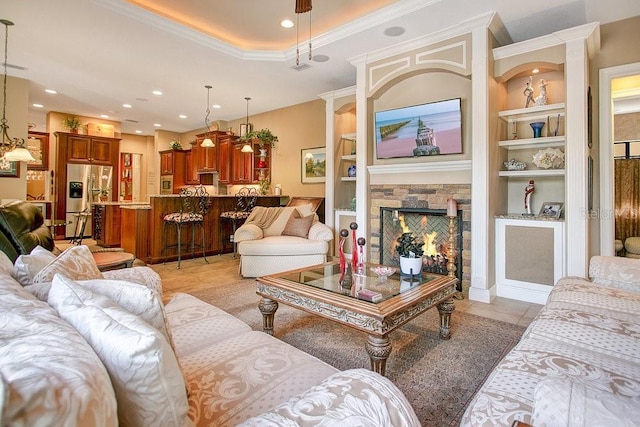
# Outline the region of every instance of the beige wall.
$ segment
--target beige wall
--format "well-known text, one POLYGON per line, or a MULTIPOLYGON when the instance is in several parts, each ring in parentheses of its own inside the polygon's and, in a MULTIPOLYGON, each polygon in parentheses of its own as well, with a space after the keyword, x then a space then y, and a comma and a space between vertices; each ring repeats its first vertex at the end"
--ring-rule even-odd
MULTIPOLYGON (((7 123, 9 127, 8 132, 9 136, 13 138, 22 138, 26 140, 27 136, 28 108, 28 81, 23 79, 8 76, 7 81, 7 103, 6 115, 7 123)), ((19 177, 15 178, 3 177, 0 178, 0 200, 5 199, 15 199, 26 200, 26 175, 27 169, 26 162, 21 163, 19 177)), ((4 98, 0 98, 3 102, 4 98)))

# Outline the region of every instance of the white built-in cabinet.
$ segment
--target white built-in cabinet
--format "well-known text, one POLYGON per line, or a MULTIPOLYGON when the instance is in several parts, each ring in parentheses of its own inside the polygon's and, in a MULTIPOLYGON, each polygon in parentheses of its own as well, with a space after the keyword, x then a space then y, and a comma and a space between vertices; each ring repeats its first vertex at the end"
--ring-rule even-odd
POLYGON ((587 118, 588 58, 599 49, 598 24, 589 24, 535 39, 493 49, 494 77, 497 82, 497 117, 495 142, 497 157, 492 172, 498 175, 498 185, 492 190, 496 200, 495 237, 495 266, 496 276, 495 293, 499 296, 543 304, 554 283, 564 275, 586 276, 588 261, 588 226, 587 222, 588 176, 587 118), (547 104, 526 106, 524 90, 530 77, 535 96, 539 94, 539 79, 547 81, 547 104), (535 164, 533 160, 541 157, 540 152, 547 150, 564 152, 564 163, 547 168, 535 164), (562 218, 551 220, 537 216, 544 202, 558 202, 564 205, 562 218), (530 180, 534 180, 536 189, 531 199, 533 217, 524 215, 524 190, 530 180), (507 170, 504 162, 511 159, 527 163, 525 170, 507 170), (540 137, 533 138, 532 122, 545 122, 540 137))

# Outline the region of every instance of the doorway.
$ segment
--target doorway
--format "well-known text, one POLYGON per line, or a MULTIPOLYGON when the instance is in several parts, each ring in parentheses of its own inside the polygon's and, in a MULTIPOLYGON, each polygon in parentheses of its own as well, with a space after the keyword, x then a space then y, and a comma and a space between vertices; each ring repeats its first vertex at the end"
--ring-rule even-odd
POLYGON ((600 112, 600 132, 599 136, 600 146, 599 154, 600 158, 600 255, 615 256, 615 245, 616 207, 615 202, 614 157, 616 156, 614 130, 615 104, 624 104, 633 99, 640 100, 640 63, 634 63, 600 70, 599 86, 600 112), (638 82, 629 87, 628 83, 634 81, 638 82), (621 82, 627 83, 621 86, 621 82))

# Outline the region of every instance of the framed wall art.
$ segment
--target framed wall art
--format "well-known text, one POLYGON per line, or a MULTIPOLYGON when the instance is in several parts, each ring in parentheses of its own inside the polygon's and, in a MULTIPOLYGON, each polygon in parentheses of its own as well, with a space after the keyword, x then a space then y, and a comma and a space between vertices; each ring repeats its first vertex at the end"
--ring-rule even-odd
POLYGON ((20 162, 9 162, 8 168, 5 168, 1 167, 1 162, 0 165, 0 177, 19 177, 20 167, 20 162))
POLYGON ((325 182, 326 176, 326 147, 317 147, 319 148, 301 149, 301 183, 321 183, 325 182))

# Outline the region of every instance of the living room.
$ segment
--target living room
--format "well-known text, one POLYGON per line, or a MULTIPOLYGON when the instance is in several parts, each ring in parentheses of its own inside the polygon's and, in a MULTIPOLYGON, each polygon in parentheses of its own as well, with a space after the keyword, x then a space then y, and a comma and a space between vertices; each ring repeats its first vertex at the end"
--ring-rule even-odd
MULTIPOLYGON (((558 278, 568 275, 587 277, 591 255, 615 255, 614 221, 602 212, 613 212, 613 201, 606 201, 613 187, 613 173, 604 158, 613 158, 614 149, 604 150, 602 141, 610 141, 614 126, 610 107, 600 97, 616 95, 602 86, 618 78, 640 74, 640 53, 629 47, 629 40, 640 39, 640 16, 636 13, 620 20, 597 24, 571 25, 542 34, 540 38, 504 44, 500 40, 500 15, 480 14, 435 32, 424 32, 420 36, 349 56, 355 84, 337 85, 305 101, 266 111, 254 93, 236 93, 241 108, 228 120, 218 119, 214 108, 212 124, 222 131, 240 132, 241 125, 251 123, 254 129, 269 128, 279 139, 272 151, 269 195, 274 195, 277 183, 285 196, 325 197, 325 223, 335 232, 330 254, 338 253, 339 230, 353 221, 358 222, 358 235, 367 237, 366 258, 373 262, 382 262, 380 235, 383 208, 393 210, 428 208, 445 211, 449 199, 456 199, 459 212, 461 289, 466 300, 487 304, 498 296, 541 305, 558 278), (564 216, 556 219, 509 218, 509 214, 524 215, 528 177, 506 173, 503 163, 511 159, 512 149, 498 149, 509 121, 498 118, 503 111, 521 109, 525 101, 523 93, 531 64, 543 65, 542 77, 548 81, 549 104, 566 103, 561 112, 563 119, 558 136, 549 133, 562 122, 556 111, 542 113, 546 120, 545 137, 563 136, 566 166, 561 178, 544 173, 535 174, 536 191, 529 201, 535 217, 547 201, 560 201, 564 206, 564 216), (377 155, 374 131, 375 112, 460 98, 462 139, 460 151, 435 158, 386 158, 377 155), (324 182, 302 182, 304 151, 324 148, 328 165, 324 182), (342 180, 343 135, 354 136, 354 180, 342 180), (499 230, 513 230, 514 222, 534 229, 543 227, 541 234, 501 235, 499 230), (399 60, 408 53, 424 61, 403 63, 399 60), (519 242, 522 247, 517 256, 499 262, 500 254, 515 254, 519 242), (541 262, 550 244, 557 258, 541 262), (505 279, 542 285, 524 288, 505 279), (537 272, 525 278, 518 273, 526 267, 537 272), (545 279, 541 280, 535 275, 544 269, 545 279), (536 246, 536 238, 544 236, 536 246)), ((160 151, 167 150, 171 141, 177 140, 185 147, 208 129, 200 125, 185 131, 153 130, 137 135, 129 123, 92 116, 79 111, 52 110, 32 117, 29 79, 9 75, 8 118, 13 131, 34 122, 36 131, 49 134, 49 165, 57 163, 56 132, 67 132, 61 121, 70 114, 78 115, 82 123, 109 123, 120 138, 119 152, 142 155, 140 202, 160 193, 160 151)), ((0 179, 2 199, 27 199, 27 167, 22 163, 20 176, 0 179)), ((205 80, 189 103, 198 105, 197 115, 205 117, 205 80)), ((234 195, 239 186, 217 186, 218 194, 234 195)), ((520 139, 528 139, 531 129, 519 129, 520 139)), ((14 37, 11 27, 9 45, 11 62, 14 37)), ((198 258, 187 264, 197 269, 198 258)), ((52 197, 50 186, 44 201, 52 197)), ((540 76, 535 76, 535 94, 540 76)), ((222 82, 214 82, 214 92, 222 82)))

